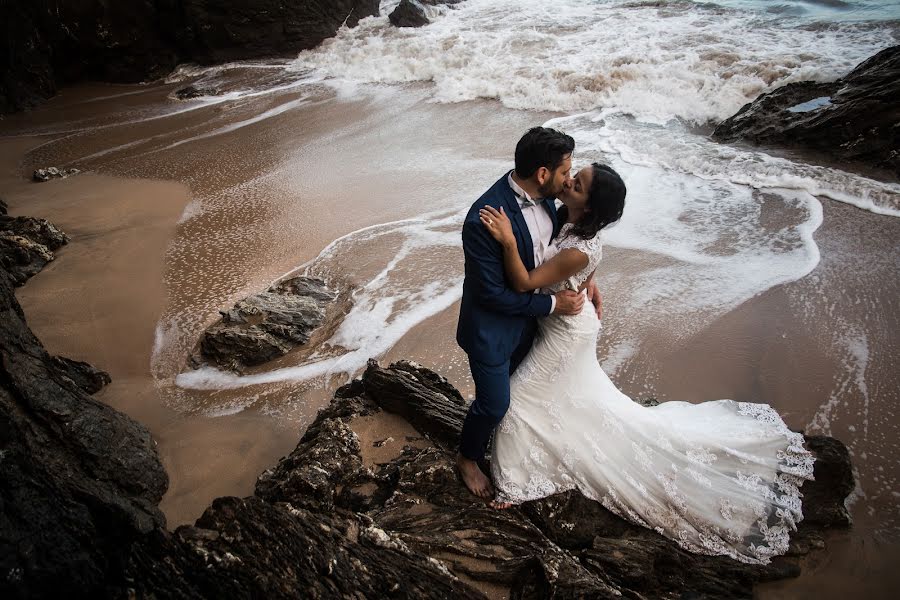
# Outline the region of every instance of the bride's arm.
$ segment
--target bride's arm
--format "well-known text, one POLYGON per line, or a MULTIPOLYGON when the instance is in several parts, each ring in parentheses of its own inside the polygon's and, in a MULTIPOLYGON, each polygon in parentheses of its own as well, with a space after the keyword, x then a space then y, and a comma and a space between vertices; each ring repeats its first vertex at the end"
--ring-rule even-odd
POLYGON ((518 253, 517 243, 508 218, 502 210, 498 211, 488 206, 481 210, 481 221, 490 233, 503 247, 504 267, 513 289, 519 292, 524 292, 546 287, 565 280, 585 268, 588 263, 588 257, 580 251, 572 248, 563 249, 552 258, 530 272, 526 269, 518 253))

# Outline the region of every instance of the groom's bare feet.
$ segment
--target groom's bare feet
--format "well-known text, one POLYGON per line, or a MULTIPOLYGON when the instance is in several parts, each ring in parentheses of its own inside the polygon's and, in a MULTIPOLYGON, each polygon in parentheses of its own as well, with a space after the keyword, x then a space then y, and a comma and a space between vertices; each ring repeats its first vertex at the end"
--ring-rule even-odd
POLYGON ((464 483, 470 491, 472 493, 480 498, 487 499, 493 495, 493 489, 489 479, 480 468, 477 463, 458 454, 456 462, 464 483))
POLYGON ((506 502, 501 502, 495 499, 490 502, 489 504, 491 508, 502 510, 508 509, 512 507, 512 503, 506 502))

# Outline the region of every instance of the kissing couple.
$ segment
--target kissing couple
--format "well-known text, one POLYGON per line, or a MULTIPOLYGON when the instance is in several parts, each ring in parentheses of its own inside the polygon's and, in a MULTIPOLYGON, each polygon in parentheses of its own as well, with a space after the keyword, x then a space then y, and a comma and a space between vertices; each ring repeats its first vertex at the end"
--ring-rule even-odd
POLYGON ((803 445, 803 435, 790 430, 773 408, 764 404, 720 400, 697 403, 672 401, 644 408, 617 389, 599 365, 596 353, 602 303, 593 278, 602 258, 601 230, 622 218, 627 188, 618 173, 607 165, 593 162, 570 177, 574 139, 554 129, 538 127, 528 130, 515 147, 515 165, 472 205, 462 228, 465 274, 457 334, 458 344, 467 354, 476 392, 463 426, 457 463, 463 481, 471 492, 499 509, 575 489, 617 515, 666 536, 691 553, 728 556, 744 563, 763 564, 788 550, 789 534, 802 519, 801 484, 812 479, 814 458, 803 445), (491 438, 490 478, 481 468, 491 438))

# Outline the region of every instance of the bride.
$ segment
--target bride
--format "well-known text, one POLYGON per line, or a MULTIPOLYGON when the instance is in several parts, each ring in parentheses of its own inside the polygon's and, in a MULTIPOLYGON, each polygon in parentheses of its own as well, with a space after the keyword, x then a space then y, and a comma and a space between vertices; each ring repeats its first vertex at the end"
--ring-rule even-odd
MULTIPOLYGON (((599 365, 595 352, 600 323, 592 307, 587 304, 579 315, 551 315, 539 320, 539 332, 531 351, 511 378, 510 407, 495 433, 491 467, 497 493, 493 506, 500 508, 574 489, 621 517, 673 539, 685 550, 701 554, 724 555, 745 563, 765 564, 788 549, 789 533, 802 519, 800 484, 812 478, 814 457, 803 446, 803 435, 791 431, 769 405, 721 400, 693 404, 674 400, 650 408, 639 405, 617 389, 599 365)), ((504 265, 511 286, 521 292, 543 288, 554 293, 566 288, 583 291, 601 260, 600 229, 622 217, 626 186, 612 168, 596 163, 581 169, 559 196, 561 229, 544 263, 529 273, 520 260, 510 222, 504 213, 488 207, 481 211, 481 222, 503 247, 504 265)))

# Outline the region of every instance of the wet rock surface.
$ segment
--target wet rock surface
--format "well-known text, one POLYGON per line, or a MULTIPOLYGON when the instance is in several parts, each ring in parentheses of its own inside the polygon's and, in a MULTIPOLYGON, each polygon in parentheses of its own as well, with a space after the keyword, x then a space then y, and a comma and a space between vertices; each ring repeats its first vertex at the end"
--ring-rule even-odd
POLYGON ((305 277, 295 277, 274 285, 267 290, 239 301, 229 311, 221 311, 222 319, 210 327, 201 338, 200 351, 202 359, 207 359, 224 368, 240 371, 249 366, 258 365, 284 355, 296 347, 307 343, 314 330, 322 325, 339 295, 327 288, 323 280, 305 277))
POLYGON ((862 63, 846 76, 831 83, 805 82, 791 83, 761 96, 743 107, 733 116, 719 124, 713 133, 713 139, 724 142, 743 140, 762 145, 795 147, 812 150, 837 159, 856 162, 887 171, 900 179, 900 46, 893 46, 882 51, 862 63))
POLYGON ((124 569, 122 550, 142 536, 165 526, 165 519, 157 506, 169 483, 148 430, 135 421, 90 397, 71 378, 69 369, 62 370, 27 327, 22 310, 15 299, 11 280, 6 270, 0 268, 0 507, 0 597, 58 597, 61 584, 86 596, 105 597, 124 569))
POLYGON ((5 43, 0 48, 0 63, 6 66, 0 73, 0 113, 22 110, 54 94, 58 86, 82 80, 118 82, 136 82, 164 77, 180 62, 208 63, 286 54, 313 47, 333 35, 342 25, 355 26, 361 18, 378 14, 379 0, 225 0, 220 2, 155 0, 108 2, 97 0, 71 0, 51 5, 45 2, 0 2, 0 22, 7 23, 5 43))
POLYGON ((401 0, 397 7, 390 13, 389 18, 390 22, 395 26, 400 27, 422 27, 430 23, 422 3, 415 0, 401 0))
POLYGON ((80 170, 76 168, 71 168, 69 169, 54 167, 35 169, 32 177, 35 182, 45 182, 53 179, 62 178, 66 178, 80 173, 80 170))
POLYGON ((52 252, 68 242, 67 236, 47 220, 30 217, 9 217, 4 211, 0 216, 0 265, 6 272, 15 286, 23 285, 29 278, 42 270, 45 265, 56 258, 52 252))
POLYGON ((67 378, 79 388, 86 393, 93 394, 99 391, 111 382, 111 378, 109 374, 85 362, 54 355, 51 360, 58 373, 67 378))

